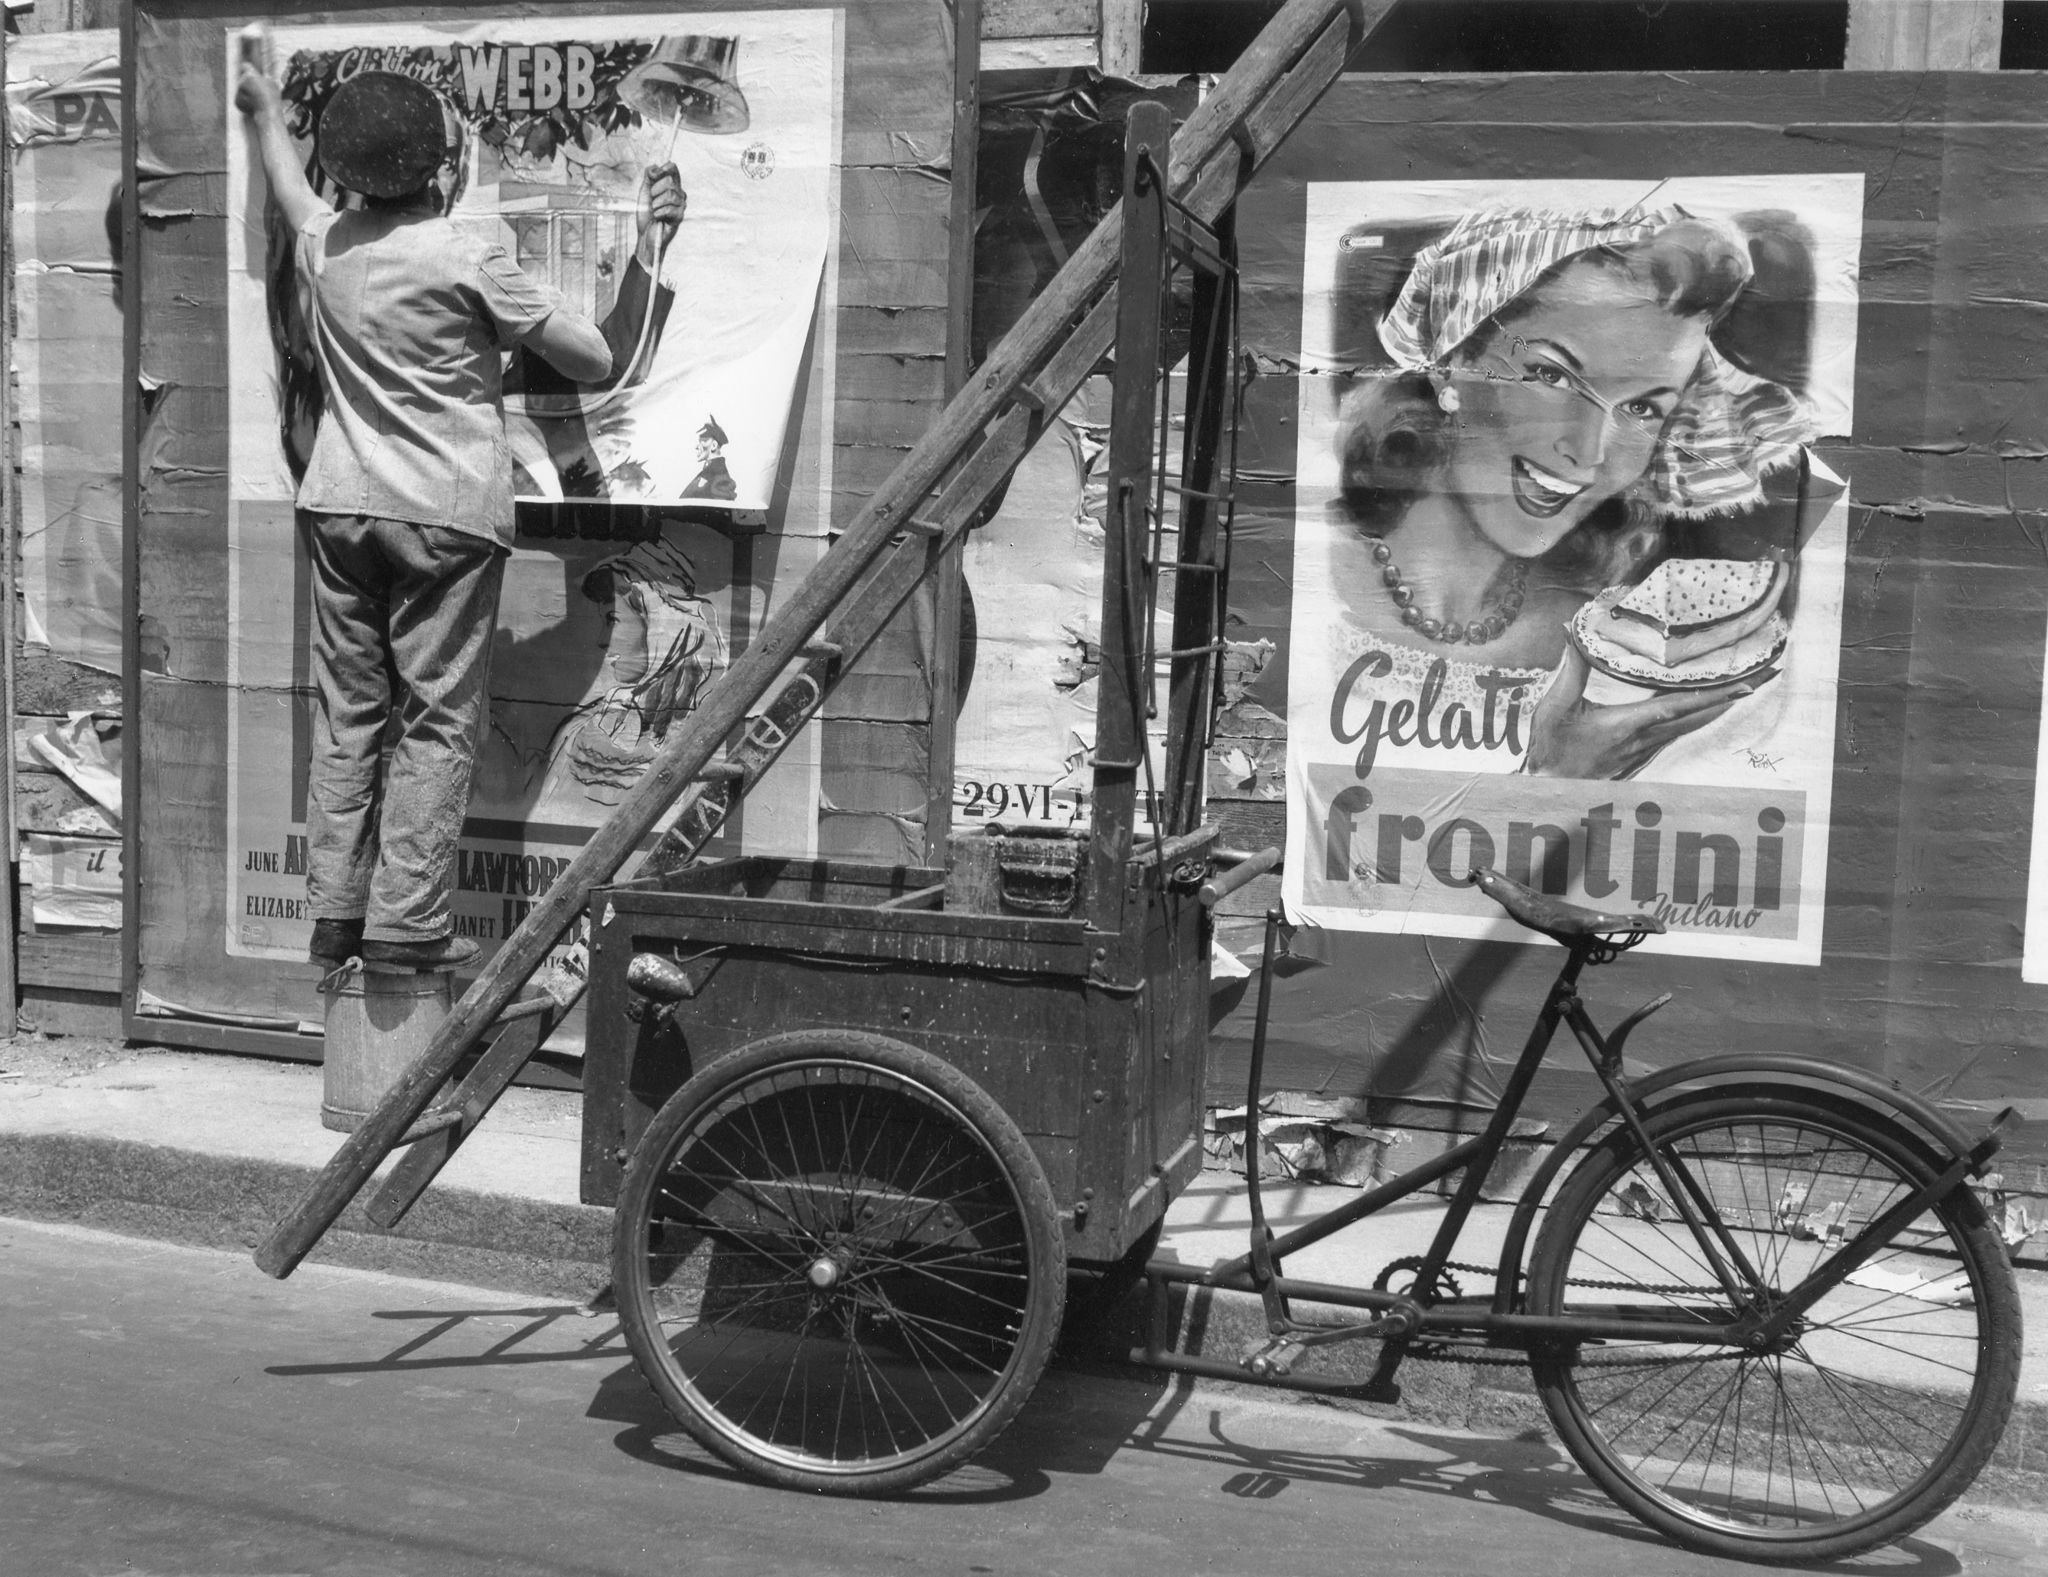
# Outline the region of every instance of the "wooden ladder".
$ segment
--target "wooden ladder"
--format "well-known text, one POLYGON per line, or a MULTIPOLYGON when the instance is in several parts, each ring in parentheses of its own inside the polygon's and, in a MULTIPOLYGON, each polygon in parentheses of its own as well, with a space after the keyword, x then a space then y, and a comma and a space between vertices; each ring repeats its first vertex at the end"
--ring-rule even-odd
MULTIPOLYGON (((395 1149, 411 1147, 367 1208, 372 1221, 387 1228, 402 1217, 582 993, 582 982, 554 972, 527 989, 598 887, 609 882, 679 799, 680 809, 641 869, 655 875, 686 864, 823 703, 835 683, 964 534, 983 519, 989 500, 1113 343, 1124 210, 1121 203, 1090 234, 804 580, 668 739, 643 775, 485 967, 409 1067, 258 1249, 255 1263, 272 1276, 287 1277, 395 1149), (494 1037, 421 1135, 415 1126, 467 1056, 494 1037)), ((1394 0, 1290 0, 1172 139, 1165 190, 1175 207, 1201 224, 1213 224, 1324 92, 1394 0)))

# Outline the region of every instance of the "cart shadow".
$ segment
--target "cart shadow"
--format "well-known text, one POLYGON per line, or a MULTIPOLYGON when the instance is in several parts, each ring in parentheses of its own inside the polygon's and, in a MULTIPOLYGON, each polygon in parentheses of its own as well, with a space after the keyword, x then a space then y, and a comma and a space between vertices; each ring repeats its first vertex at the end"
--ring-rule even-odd
MULTIPOLYGON (((1216 1486, 1220 1494, 1246 1499, 1275 1499, 1300 1482, 1379 1492, 1410 1493, 1506 1506, 1577 1531, 1671 1552, 1676 1546, 1614 1505, 1541 1430, 1506 1437, 1436 1431, 1420 1424, 1381 1424, 1382 1431, 1433 1455, 1431 1459, 1371 1456, 1258 1445, 1231 1436, 1224 1408, 1211 1405, 1205 1422, 1191 1419, 1198 1393, 1189 1377, 1177 1377, 1170 1401, 1156 1407, 1120 1447, 1157 1456, 1212 1464, 1226 1474, 1216 1486)), ((1887 1548, 1845 1561, 1785 1563, 1719 1558, 1730 1567, 1864 1574, 1881 1572, 1909 1577, 1949 1577, 1963 1569, 1954 1553, 1911 1536, 1887 1548)))
MULTIPOLYGON (((626 1425, 613 1439, 614 1447, 635 1461, 687 1475, 758 1486, 762 1481, 730 1467, 686 1435, 631 1363, 603 1378, 587 1414, 591 1419, 626 1425)), ((898 1494, 862 1498, 925 1505, 973 1506, 1029 1500, 1052 1488, 1051 1472, 1060 1470, 1060 1464, 1046 1459, 1054 1453, 1031 1448, 1038 1431, 1029 1426, 1038 1402, 1036 1397, 996 1442, 968 1463, 935 1482, 898 1494)))
MULTIPOLYGON (((915 1504, 968 1506, 1029 1500, 1051 1490, 1055 1476, 1099 1476, 1123 1451, 1209 1464, 1221 1472, 1216 1493, 1243 1499, 1276 1499, 1298 1484, 1429 1495, 1508 1506, 1576 1530, 1669 1551, 1673 1546, 1617 1509, 1540 1431, 1509 1437, 1432 1431, 1421 1424, 1369 1422, 1435 1458, 1381 1457, 1260 1445, 1231 1435, 1225 1407, 1193 1378, 1071 1357, 1045 1374, 1016 1419, 972 1461, 933 1483, 883 1499, 915 1504)), ((598 1381, 585 1417, 622 1427, 612 1440, 616 1450, 648 1466, 735 1483, 758 1483, 704 1450, 682 1431, 633 1364, 615 1314, 589 1305, 554 1303, 533 1306, 381 1310, 370 1317, 417 1327, 397 1347, 373 1359, 266 1366, 265 1373, 281 1377, 332 1376, 622 1359, 598 1381), (477 1323, 523 1322, 478 1351, 461 1339, 477 1323)), ((1946 1577, 1963 1570, 1953 1553, 1913 1537, 1868 1556, 1837 1563, 1799 1563, 1806 1571, 1946 1577)))

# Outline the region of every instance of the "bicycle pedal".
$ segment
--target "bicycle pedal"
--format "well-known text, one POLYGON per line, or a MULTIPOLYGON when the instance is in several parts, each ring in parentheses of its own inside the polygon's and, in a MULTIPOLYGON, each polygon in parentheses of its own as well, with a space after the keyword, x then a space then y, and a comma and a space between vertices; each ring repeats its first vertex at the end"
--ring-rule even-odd
POLYGON ((1243 1367, 1257 1379, 1284 1378, 1290 1374, 1294 1364, 1305 1353, 1305 1345, 1297 1340, 1278 1339, 1267 1341, 1246 1352, 1241 1361, 1243 1367))

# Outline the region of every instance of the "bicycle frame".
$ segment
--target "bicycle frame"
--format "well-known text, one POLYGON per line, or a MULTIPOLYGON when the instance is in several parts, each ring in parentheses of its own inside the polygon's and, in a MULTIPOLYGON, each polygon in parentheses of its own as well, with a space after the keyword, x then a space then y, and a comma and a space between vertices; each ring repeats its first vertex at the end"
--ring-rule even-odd
MULTIPOLYGON (((1405 1341, 1427 1335, 1481 1337, 1490 1346, 1522 1350, 1587 1341, 1671 1342, 1768 1351, 1795 1333, 1801 1315, 1901 1229, 1981 1166, 1997 1146, 1997 1125, 1974 1145, 1936 1129, 1952 1160, 1933 1180, 1865 1226, 1819 1275, 1775 1295, 1681 1167, 1649 1137, 1643 1101, 1622 1075, 1622 1049, 1631 1030, 1672 999, 1659 996, 1604 1034, 1577 993, 1586 965, 1610 960, 1630 943, 1602 937, 1571 944, 1492 1115, 1481 1133, 1277 1237, 1265 1222, 1256 1134, 1280 911, 1269 910, 1248 1078, 1246 1169, 1251 1241, 1246 1254, 1210 1268, 1153 1265, 1148 1271, 1157 1281, 1259 1293, 1271 1339, 1245 1360, 1253 1376, 1285 1375, 1305 1348, 1364 1338, 1384 1340, 1379 1368, 1365 1390, 1390 1387, 1405 1341), (1631 1132, 1737 1315, 1687 1318, 1664 1305, 1652 1315, 1621 1304, 1597 1314, 1531 1315, 1520 1308, 1526 1221, 1558 1169, 1547 1165, 1533 1179, 1500 1255, 1491 1297, 1437 1300, 1436 1288, 1560 1024, 1570 1028, 1608 1097, 1596 1110, 1606 1121, 1574 1126, 1568 1142, 1575 1149, 1607 1122, 1618 1121, 1631 1132), (1462 1170, 1462 1177, 1407 1292, 1303 1281, 1283 1274, 1282 1260, 1462 1170), (1303 1323, 1292 1316, 1293 1299, 1367 1311, 1372 1317, 1354 1324, 1303 1323)), ((1166 1357, 1155 1329, 1146 1358, 1175 1367, 1242 1375, 1244 1371, 1206 1360, 1166 1357)), ((1840 1082, 1838 1070, 1805 1059, 1779 1058, 1773 1064, 1789 1073, 1840 1082)), ((1358 1382, 1322 1382, 1309 1388, 1358 1390, 1358 1382)), ((1668 1076, 1655 1076, 1652 1090, 1668 1088, 1668 1076)))

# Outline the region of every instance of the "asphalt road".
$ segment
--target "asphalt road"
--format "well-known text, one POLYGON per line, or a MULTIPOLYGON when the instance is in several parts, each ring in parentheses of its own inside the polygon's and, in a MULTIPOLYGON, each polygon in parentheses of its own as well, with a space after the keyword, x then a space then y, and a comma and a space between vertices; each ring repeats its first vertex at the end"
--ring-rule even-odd
MULTIPOLYGON (((1642 1576, 1751 1570, 1675 1550, 1613 1512, 1552 1444, 1395 1425, 1298 1401, 1069 1370, 1050 1375, 1018 1423, 977 1462, 948 1480, 895 1502, 831 1501, 763 1488, 711 1463, 675 1430, 634 1371, 613 1319, 500 1293, 313 1266, 277 1284, 240 1256, 0 1218, 0 1577, 271 1577, 490 1577, 706 1574, 1012 1573, 1043 1577, 1165 1573, 1642 1576)), ((1912 1542, 1849 1569, 2038 1576, 2048 1569, 2048 1512, 1965 1504, 1912 1542)))

